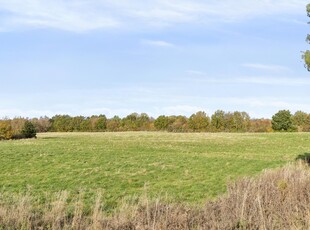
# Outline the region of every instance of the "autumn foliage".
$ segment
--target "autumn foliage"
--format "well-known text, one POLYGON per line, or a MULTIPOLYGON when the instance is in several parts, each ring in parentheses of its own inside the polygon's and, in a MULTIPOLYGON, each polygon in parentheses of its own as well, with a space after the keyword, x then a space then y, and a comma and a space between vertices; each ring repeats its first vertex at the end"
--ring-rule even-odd
POLYGON ((233 111, 235 112, 226 112, 222 110, 217 110, 210 116, 203 111, 199 111, 188 117, 181 115, 159 115, 156 119, 145 113, 133 113, 121 118, 118 115, 108 119, 105 115, 95 115, 88 117, 82 116, 56 115, 51 118, 45 117, 35 118, 31 119, 23 118, 6 119, 0 120, 0 140, 17 139, 27 136, 23 131, 25 124, 29 125, 29 121, 36 132, 106 132, 129 131, 156 131, 179 132, 261 132, 284 131, 295 131, 306 132, 310 131, 310 114, 298 110, 295 114, 291 114, 289 110, 281 110, 274 115, 271 119, 256 119, 252 118, 245 112, 233 111))

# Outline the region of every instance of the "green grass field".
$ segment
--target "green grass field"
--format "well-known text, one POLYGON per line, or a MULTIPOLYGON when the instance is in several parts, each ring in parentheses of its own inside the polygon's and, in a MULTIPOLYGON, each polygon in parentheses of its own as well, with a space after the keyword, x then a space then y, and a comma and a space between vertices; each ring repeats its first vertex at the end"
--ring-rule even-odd
POLYGON ((49 133, 39 134, 37 139, 0 142, 0 191, 6 193, 16 193, 29 191, 39 197, 43 194, 53 193, 58 191, 67 190, 73 195, 82 190, 89 195, 101 190, 108 208, 115 206, 121 198, 134 195, 139 195, 145 191, 151 196, 160 196, 166 195, 176 202, 186 202, 198 204, 207 199, 212 198, 225 192, 227 181, 246 175, 254 175, 266 168, 271 168, 284 165, 288 162, 293 162, 298 155, 310 152, 310 133, 281 133, 245 134, 219 133, 173 133, 151 132, 126 132, 122 133, 49 133))

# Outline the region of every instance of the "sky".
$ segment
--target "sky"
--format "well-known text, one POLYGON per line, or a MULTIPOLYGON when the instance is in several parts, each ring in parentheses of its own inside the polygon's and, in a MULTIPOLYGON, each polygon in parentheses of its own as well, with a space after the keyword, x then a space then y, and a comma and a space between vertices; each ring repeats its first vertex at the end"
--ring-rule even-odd
POLYGON ((190 115, 198 111, 204 111, 210 116, 218 109, 226 111, 247 111, 252 118, 271 118, 278 110, 287 109, 293 113, 299 110, 310 113, 310 74, 304 67, 301 57, 302 51, 310 48, 305 39, 310 28, 307 23, 306 6, 309 2, 304 0, 141 0, 0 0, 0 117, 29 117, 52 116, 58 114, 81 115, 86 116, 104 114, 111 118, 115 115, 122 117, 134 112, 145 113, 155 118, 160 115, 190 115))

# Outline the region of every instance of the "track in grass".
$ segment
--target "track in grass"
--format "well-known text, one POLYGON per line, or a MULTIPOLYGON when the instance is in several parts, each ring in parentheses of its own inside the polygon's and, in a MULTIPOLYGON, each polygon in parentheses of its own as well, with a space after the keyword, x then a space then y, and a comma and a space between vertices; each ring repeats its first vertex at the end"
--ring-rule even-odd
POLYGON ((220 194, 225 192, 227 180, 246 175, 253 175, 265 169, 280 166, 290 161, 294 161, 297 156, 310 151, 310 133, 274 133, 254 134, 220 133, 173 133, 151 132, 125 132, 123 133, 49 133, 39 134, 37 139, 0 142, 0 191, 12 193, 29 191, 38 197, 43 194, 65 190, 75 195, 82 189, 87 195, 102 190, 107 206, 115 206, 122 197, 138 195, 144 192, 145 188, 150 196, 166 195, 175 201, 180 202, 200 203, 206 199, 215 197, 220 194))

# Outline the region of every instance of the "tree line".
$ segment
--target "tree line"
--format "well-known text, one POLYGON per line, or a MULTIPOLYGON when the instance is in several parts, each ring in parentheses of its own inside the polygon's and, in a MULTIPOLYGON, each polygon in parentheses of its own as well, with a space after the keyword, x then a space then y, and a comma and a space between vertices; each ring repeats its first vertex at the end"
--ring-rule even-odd
POLYGON ((226 112, 222 110, 217 110, 210 117, 203 111, 199 111, 188 117, 180 115, 178 116, 173 115, 171 116, 161 115, 155 119, 144 113, 133 113, 121 118, 118 115, 108 119, 105 115, 95 115, 87 117, 83 116, 56 115, 51 118, 47 117, 33 118, 32 119, 24 118, 4 119, 0 120, 0 139, 16 139, 25 137, 25 125, 32 126, 35 132, 105 132, 128 131, 157 131, 180 132, 261 132, 284 131, 302 131, 306 132, 310 131, 310 114, 300 111, 293 114, 288 110, 281 110, 270 119, 253 119, 245 112, 226 112))

